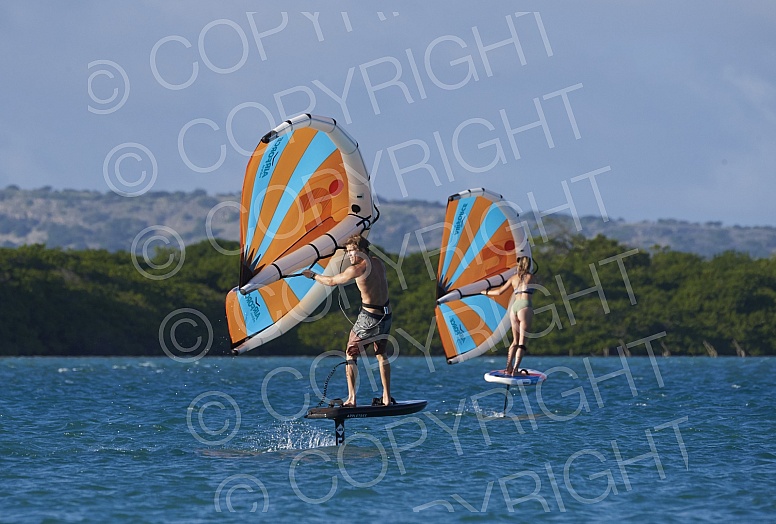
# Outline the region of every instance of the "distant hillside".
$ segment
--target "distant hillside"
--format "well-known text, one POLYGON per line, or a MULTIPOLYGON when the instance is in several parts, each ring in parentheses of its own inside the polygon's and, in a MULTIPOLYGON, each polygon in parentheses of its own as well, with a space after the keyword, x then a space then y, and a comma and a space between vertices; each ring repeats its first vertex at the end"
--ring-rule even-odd
MULTIPOLYGON (((0 246, 9 247, 38 243, 53 247, 80 249, 132 250, 142 250, 145 242, 156 234, 155 230, 143 231, 151 227, 164 227, 177 233, 187 246, 209 237, 236 240, 239 234, 237 194, 210 195, 200 190, 192 192, 152 192, 132 199, 114 194, 72 190, 56 191, 49 189, 23 190, 10 186, 0 191, 0 246)), ((650 249, 659 246, 709 257, 726 250, 745 252, 756 258, 770 257, 776 253, 776 227, 724 227, 721 222, 693 223, 669 219, 629 223, 617 218, 604 222, 600 216, 580 217, 581 230, 577 230, 571 216, 558 214, 545 217, 542 222, 548 237, 580 233, 589 238, 601 234, 632 247, 650 249)), ((369 236, 372 241, 389 253, 418 252, 424 244, 431 251, 439 246, 445 205, 420 200, 388 201, 380 199, 379 203, 380 219, 369 236)), ((543 242, 541 232, 531 212, 523 215, 537 245, 543 242)))

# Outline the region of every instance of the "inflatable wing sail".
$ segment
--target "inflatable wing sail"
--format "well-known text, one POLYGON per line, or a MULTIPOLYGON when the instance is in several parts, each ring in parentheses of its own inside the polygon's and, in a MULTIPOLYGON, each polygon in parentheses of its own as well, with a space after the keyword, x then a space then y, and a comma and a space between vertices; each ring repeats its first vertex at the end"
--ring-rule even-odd
POLYGON ((477 356, 492 348, 503 338, 510 326, 508 309, 514 294, 506 292, 499 296, 485 296, 480 293, 489 288, 502 285, 516 272, 517 257, 531 256, 530 246, 517 222, 518 215, 514 208, 499 195, 483 189, 471 189, 449 197, 446 211, 445 224, 437 274, 437 303, 435 314, 440 336, 449 364, 461 362, 477 356))
POLYGON ((297 278, 300 271, 310 268, 318 273, 335 274, 343 269, 344 250, 340 249, 343 241, 353 234, 366 235, 375 218, 368 175, 356 142, 330 118, 304 114, 285 122, 262 137, 247 166, 242 193, 240 224, 241 262, 239 286, 230 291, 226 300, 227 319, 234 354, 240 354, 278 337, 309 316, 327 296, 332 288, 302 277, 297 278))

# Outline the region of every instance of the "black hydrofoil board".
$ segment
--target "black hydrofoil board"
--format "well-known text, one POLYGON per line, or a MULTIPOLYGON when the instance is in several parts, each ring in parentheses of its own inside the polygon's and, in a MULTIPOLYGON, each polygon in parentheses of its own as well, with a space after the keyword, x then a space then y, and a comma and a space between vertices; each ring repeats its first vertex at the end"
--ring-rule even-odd
POLYGON ((354 407, 344 407, 340 406, 326 407, 317 407, 309 409, 304 418, 317 419, 339 419, 362 418, 393 416, 407 415, 418 412, 425 408, 427 404, 427 400, 411 400, 407 401, 398 401, 397 403, 386 406, 379 406, 361 405, 354 407))

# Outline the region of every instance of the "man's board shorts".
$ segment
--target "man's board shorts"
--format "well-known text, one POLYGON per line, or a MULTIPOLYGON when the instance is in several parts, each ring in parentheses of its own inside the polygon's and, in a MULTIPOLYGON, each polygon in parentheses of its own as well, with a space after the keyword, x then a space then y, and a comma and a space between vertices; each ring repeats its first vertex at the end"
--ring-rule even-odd
POLYGON ((346 351, 348 357, 354 359, 358 357, 360 352, 369 344, 373 343, 376 356, 384 354, 388 343, 388 336, 392 322, 392 316, 390 313, 385 315, 373 313, 365 310, 362 308, 359 313, 358 317, 351 330, 346 351))

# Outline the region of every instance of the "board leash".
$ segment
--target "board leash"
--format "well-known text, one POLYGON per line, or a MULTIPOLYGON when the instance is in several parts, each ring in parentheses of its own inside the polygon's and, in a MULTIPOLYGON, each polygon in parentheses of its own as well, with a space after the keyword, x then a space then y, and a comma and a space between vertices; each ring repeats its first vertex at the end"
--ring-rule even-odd
POLYGON ((316 407, 321 407, 325 401, 327 392, 328 384, 335 371, 338 367, 347 363, 347 359, 346 361, 341 362, 334 366, 330 372, 325 380, 323 390, 322 397, 321 399, 316 407))

